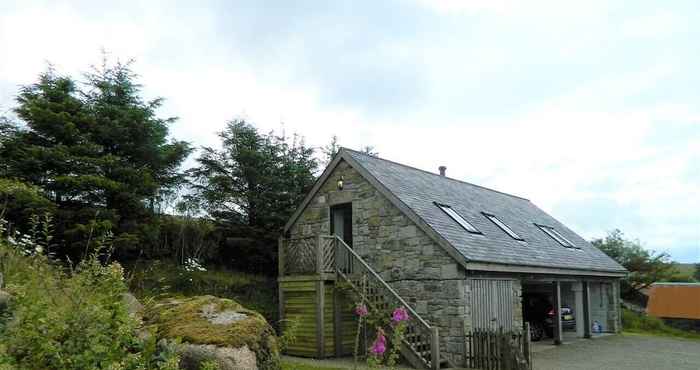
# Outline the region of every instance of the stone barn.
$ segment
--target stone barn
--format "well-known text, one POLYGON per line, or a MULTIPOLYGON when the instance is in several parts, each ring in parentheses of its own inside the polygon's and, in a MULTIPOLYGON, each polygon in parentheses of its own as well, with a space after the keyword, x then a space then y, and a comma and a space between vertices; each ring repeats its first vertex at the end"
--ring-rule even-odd
POLYGON ((279 246, 280 318, 299 321, 298 341, 288 349, 288 354, 321 358, 351 354, 356 333, 353 309, 360 286, 366 283, 369 302, 378 307, 405 306, 411 317, 402 350, 403 357, 416 367, 436 369, 445 366, 462 366, 466 360, 465 334, 475 329, 501 329, 520 332, 528 321, 534 338, 550 336, 556 344, 570 336, 589 337, 597 332, 618 332, 620 328, 619 279, 626 274, 626 270, 573 231, 526 199, 448 177, 443 166, 437 174, 351 150, 342 147, 287 224, 279 246))

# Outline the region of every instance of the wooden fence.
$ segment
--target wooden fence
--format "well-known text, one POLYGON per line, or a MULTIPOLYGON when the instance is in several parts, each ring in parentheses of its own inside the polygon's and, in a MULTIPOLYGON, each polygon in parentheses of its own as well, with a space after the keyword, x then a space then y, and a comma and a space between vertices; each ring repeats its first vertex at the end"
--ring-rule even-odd
POLYGON ((529 327, 526 323, 523 332, 509 332, 502 329, 497 330, 477 329, 467 334, 465 342, 466 347, 466 365, 470 368, 489 370, 531 370, 532 366, 529 327))

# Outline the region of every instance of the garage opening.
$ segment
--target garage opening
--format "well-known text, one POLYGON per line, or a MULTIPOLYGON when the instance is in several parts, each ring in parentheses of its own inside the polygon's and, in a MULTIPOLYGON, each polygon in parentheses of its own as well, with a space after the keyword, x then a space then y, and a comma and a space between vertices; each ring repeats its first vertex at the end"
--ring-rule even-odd
MULTIPOLYGON (((523 320, 530 324, 532 341, 538 341, 550 339, 556 340, 555 317, 556 310, 555 287, 554 282, 523 282, 522 291, 522 300, 523 320)), ((581 283, 565 282, 560 282, 559 286, 561 306, 559 313, 561 318, 562 340, 571 339, 584 336, 583 325, 583 305, 580 288, 581 283)))

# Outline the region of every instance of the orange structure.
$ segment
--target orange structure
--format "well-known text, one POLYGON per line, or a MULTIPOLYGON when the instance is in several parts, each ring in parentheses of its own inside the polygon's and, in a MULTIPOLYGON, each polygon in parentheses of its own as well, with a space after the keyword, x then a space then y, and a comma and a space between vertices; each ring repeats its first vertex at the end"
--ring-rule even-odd
POLYGON ((655 283, 651 287, 647 309, 649 315, 661 318, 672 318, 700 320, 700 283, 655 283))

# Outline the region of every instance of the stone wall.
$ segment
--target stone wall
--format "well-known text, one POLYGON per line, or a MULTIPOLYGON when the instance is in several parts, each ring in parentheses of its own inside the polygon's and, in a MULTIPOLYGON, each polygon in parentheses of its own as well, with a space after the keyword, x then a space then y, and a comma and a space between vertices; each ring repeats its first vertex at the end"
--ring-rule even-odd
POLYGON ((428 322, 439 327, 442 353, 454 364, 462 364, 464 343, 464 329, 467 316, 464 285, 467 273, 448 254, 356 171, 345 162, 341 162, 320 189, 291 229, 292 237, 315 235, 328 235, 330 231, 330 206, 352 202, 353 228, 353 248, 428 322), (336 184, 341 175, 343 179, 343 190, 338 190, 336 184))

